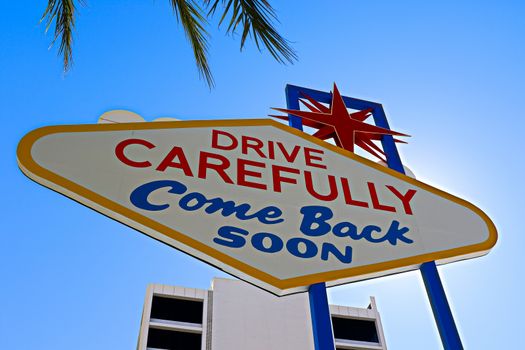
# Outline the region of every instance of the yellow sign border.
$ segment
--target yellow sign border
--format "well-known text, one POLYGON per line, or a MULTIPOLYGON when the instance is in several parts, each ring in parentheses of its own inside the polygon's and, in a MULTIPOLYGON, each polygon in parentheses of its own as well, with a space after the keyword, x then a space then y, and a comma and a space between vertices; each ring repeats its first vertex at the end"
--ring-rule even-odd
POLYGON ((363 275, 369 275, 385 271, 421 264, 425 262, 445 259, 477 253, 488 252, 495 244, 498 238, 497 231, 493 223, 485 213, 471 203, 359 156, 283 124, 269 119, 243 119, 239 120, 215 120, 105 124, 69 125, 43 127, 32 131, 23 137, 17 148, 17 156, 20 168, 29 177, 44 186, 48 186, 40 180, 43 179, 57 185, 66 191, 58 191, 67 196, 66 192, 72 192, 112 212, 130 219, 140 225, 144 226, 205 254, 245 274, 282 290, 304 287, 315 283, 347 279, 363 275), (210 127, 241 127, 243 126, 271 126, 295 135, 323 147, 419 187, 468 208, 480 216, 484 221, 488 228, 489 235, 486 241, 472 245, 363 266, 302 276, 288 279, 280 279, 235 259, 194 239, 131 210, 58 175, 38 165, 31 155, 31 150, 35 142, 42 137, 57 133, 119 131, 183 128, 210 127))

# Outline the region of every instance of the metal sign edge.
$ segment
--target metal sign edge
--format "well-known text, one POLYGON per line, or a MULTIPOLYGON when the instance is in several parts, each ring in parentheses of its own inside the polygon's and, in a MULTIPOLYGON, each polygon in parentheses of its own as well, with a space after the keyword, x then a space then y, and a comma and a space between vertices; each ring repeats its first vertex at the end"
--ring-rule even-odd
POLYGON ((446 263, 486 254, 495 244, 498 237, 496 227, 488 216, 479 208, 467 201, 402 174, 288 126, 270 119, 237 119, 235 120, 210 120, 109 124, 94 124, 47 126, 33 130, 24 136, 19 143, 17 150, 17 159, 20 168, 25 175, 36 182, 77 201, 109 217, 125 224, 153 238, 217 267, 222 270, 263 288, 277 295, 282 295, 305 291, 308 285, 320 282, 326 282, 331 285, 336 285, 415 269, 422 263, 435 260, 439 263, 446 263), (472 210, 484 221, 488 229, 488 238, 483 242, 471 245, 369 265, 308 275, 281 280, 205 245, 180 232, 173 230, 62 177, 38 165, 31 155, 32 145, 41 138, 55 133, 115 131, 206 127, 237 127, 240 126, 270 126, 275 127, 383 172, 472 210))

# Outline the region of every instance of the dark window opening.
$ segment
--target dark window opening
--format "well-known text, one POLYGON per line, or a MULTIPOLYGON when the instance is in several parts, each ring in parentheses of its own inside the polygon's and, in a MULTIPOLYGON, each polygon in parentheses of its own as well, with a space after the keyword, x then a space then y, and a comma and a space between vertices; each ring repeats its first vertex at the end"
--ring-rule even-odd
POLYGON ((203 301, 180 299, 156 296, 153 296, 151 312, 151 319, 159 319, 193 323, 202 324, 203 310, 203 301))
POLYGON ((334 338, 338 339, 342 339, 359 341, 374 342, 379 343, 376 327, 374 321, 352 319, 348 318, 332 317, 332 321, 334 333, 334 338))
POLYGON ((148 336, 147 347, 166 350, 201 350, 201 334, 189 333, 181 332, 177 331, 165 330, 150 328, 148 336))

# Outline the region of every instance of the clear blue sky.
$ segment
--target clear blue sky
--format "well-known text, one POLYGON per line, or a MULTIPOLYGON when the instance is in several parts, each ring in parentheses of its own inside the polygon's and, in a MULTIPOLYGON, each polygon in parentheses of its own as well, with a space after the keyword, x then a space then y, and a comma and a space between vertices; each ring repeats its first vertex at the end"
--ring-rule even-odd
MULTIPOLYGON (((15 151, 18 141, 26 132, 44 125, 94 123, 102 112, 119 108, 130 109, 150 120, 164 115, 184 119, 265 117, 271 106, 285 106, 284 89, 286 82, 328 91, 335 80, 343 94, 383 103, 393 128, 413 135, 409 144, 401 147, 402 158, 420 179, 475 203, 492 218, 499 230, 499 242, 488 256, 439 268, 466 348, 471 349, 515 348, 523 332, 524 296, 523 264, 525 197, 522 141, 525 124, 522 109, 525 72, 525 7, 521 1, 348 1, 274 2, 282 24, 278 28, 293 42, 301 60, 293 66, 282 66, 250 45, 240 54, 237 41, 212 27, 211 63, 218 87, 211 91, 199 80, 190 49, 166 1, 126 0, 89 1, 89 7, 80 10, 76 35, 74 69, 64 77, 55 48, 48 50, 51 37, 38 22, 47 0, 0 0, 0 80, 1 120, 3 125, 1 176, 3 183, 0 203, 3 225, 0 248, 0 348, 8 349, 135 349, 146 284, 153 282, 207 288, 212 278, 221 272, 30 181, 17 168, 15 151)), ((441 349, 441 345, 418 271, 329 289, 330 302, 366 307, 369 295, 376 296, 390 349, 441 349)))

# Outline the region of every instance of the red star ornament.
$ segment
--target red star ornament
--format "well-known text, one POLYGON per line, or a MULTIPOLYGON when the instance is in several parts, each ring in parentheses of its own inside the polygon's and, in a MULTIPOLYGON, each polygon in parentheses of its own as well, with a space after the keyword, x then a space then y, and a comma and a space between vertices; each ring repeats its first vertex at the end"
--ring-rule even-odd
MULTIPOLYGON (((309 103, 300 98, 300 102, 307 107, 310 111, 306 111, 277 108, 272 109, 302 118, 302 124, 319 130, 312 135, 323 140, 333 138, 338 146, 354 153, 354 144, 378 158, 384 161, 385 152, 372 141, 379 141, 383 135, 408 136, 408 135, 363 122, 371 115, 372 109, 367 109, 350 114, 335 83, 334 84, 330 108, 323 105, 306 94, 302 94, 309 102, 309 103)), ((285 116, 271 115, 274 117, 285 120, 289 120, 289 116, 285 116)), ((398 139, 394 139, 395 142, 406 143, 398 139)))

